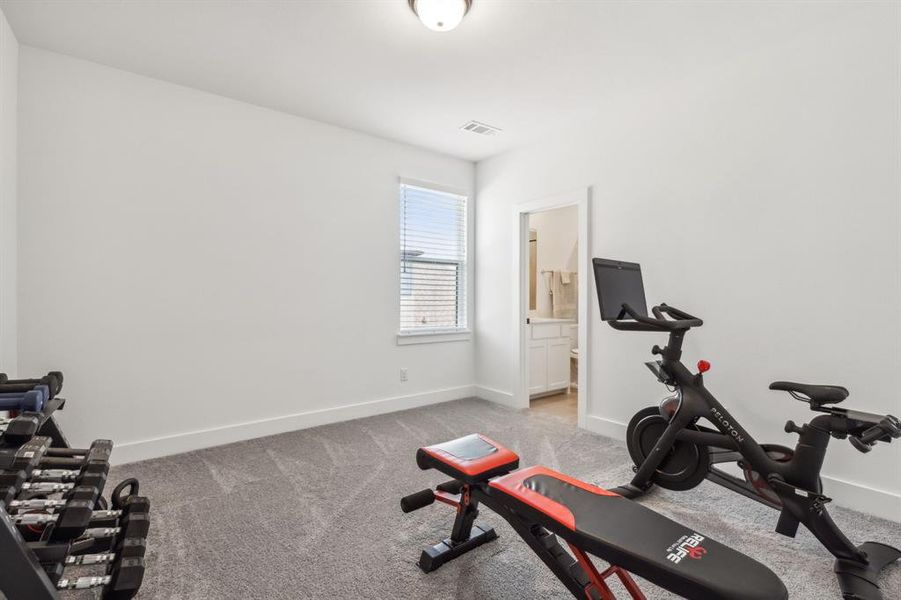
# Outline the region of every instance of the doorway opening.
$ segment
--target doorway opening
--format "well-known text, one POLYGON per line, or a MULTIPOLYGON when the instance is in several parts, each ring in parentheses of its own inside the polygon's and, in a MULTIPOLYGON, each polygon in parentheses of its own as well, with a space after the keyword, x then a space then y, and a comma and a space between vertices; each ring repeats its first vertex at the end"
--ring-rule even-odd
POLYGON ((528 213, 529 243, 529 314, 527 321, 529 356, 528 368, 530 408, 537 413, 557 418, 576 425, 578 420, 578 290, 580 285, 578 235, 578 205, 528 213))
POLYGON ((520 294, 517 327, 519 342, 519 383, 515 399, 516 405, 559 420, 584 426, 588 393, 588 372, 583 366, 588 364, 588 336, 586 278, 589 248, 588 232, 589 189, 583 189, 518 206, 515 214, 519 227, 517 260, 520 294))

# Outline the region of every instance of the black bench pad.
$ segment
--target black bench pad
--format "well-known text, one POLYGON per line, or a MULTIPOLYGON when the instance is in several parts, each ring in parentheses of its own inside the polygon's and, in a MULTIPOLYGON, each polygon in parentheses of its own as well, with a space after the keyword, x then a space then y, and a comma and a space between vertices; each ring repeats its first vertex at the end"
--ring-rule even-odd
POLYGON ((764 565, 656 512, 616 494, 542 467, 530 467, 491 481, 489 493, 505 496, 505 503, 582 549, 612 564, 620 566, 672 592, 693 600, 783 600, 788 598, 787 590, 779 578, 764 565))

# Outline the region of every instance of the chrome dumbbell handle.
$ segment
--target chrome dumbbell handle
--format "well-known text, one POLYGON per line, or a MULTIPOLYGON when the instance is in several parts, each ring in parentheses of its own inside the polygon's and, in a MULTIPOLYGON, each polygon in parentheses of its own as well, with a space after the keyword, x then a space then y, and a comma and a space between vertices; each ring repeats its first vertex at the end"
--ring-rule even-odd
MULTIPOLYGON (((55 522, 59 519, 60 513, 25 513, 21 514, 10 515, 12 519, 16 524, 25 525, 45 525, 49 523, 55 522)), ((97 510, 92 513, 90 519, 93 521, 100 520, 117 519, 123 515, 122 510, 97 510)))
POLYGON ((28 513, 24 514, 12 515, 11 517, 16 524, 28 526, 31 525, 45 525, 54 522, 58 519, 58 515, 54 514, 38 513, 28 513))
POLYGON ((76 470, 62 469, 34 469, 31 473, 31 478, 34 480, 45 481, 56 481, 67 482, 74 481, 78 476, 80 471, 76 470))
POLYGON ((86 576, 75 578, 63 578, 58 581, 57 585, 57 589, 64 590, 68 590, 91 589, 106 586, 111 582, 111 576, 86 576))
POLYGON ((65 563, 67 566, 80 565, 96 565, 113 563, 117 556, 113 553, 106 553, 104 554, 88 554, 71 556, 71 555, 66 557, 65 563))
POLYGON ((120 533, 121 529, 120 527, 111 527, 107 528, 90 528, 85 530, 83 534, 85 537, 98 538, 110 538, 120 533))
POLYGON ((68 501, 64 500, 50 499, 32 499, 30 500, 14 500, 7 506, 11 510, 52 510, 64 507, 68 501))
POLYGON ((43 482, 34 483, 30 482, 22 483, 22 490, 34 493, 58 493, 67 491, 73 489, 74 485, 73 483, 43 482))

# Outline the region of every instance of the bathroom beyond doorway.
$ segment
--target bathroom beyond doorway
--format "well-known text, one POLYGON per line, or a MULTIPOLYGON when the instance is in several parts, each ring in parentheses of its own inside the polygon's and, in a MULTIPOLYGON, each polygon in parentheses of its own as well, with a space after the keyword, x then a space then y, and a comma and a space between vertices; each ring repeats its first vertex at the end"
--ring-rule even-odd
POLYGON ((528 319, 527 334, 529 354, 528 383, 530 406, 540 412, 560 417, 575 423, 578 418, 578 307, 580 278, 579 267, 579 206, 567 206, 528 214, 529 247, 528 284, 528 319))

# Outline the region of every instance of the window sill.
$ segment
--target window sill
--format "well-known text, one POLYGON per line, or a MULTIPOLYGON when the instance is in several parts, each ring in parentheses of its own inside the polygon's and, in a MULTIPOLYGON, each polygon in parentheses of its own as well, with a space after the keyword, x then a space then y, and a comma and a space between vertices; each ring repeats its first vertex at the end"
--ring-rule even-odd
POLYGON ((406 345, 453 342, 470 341, 473 333, 469 330, 460 330, 462 331, 442 332, 428 332, 398 333, 396 337, 397 339, 397 345, 406 345))

